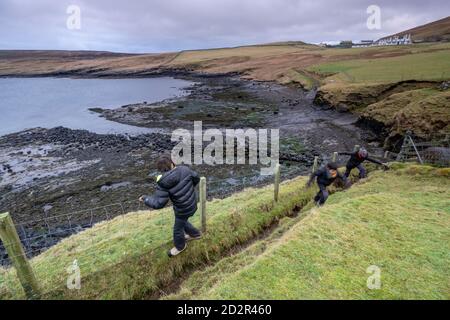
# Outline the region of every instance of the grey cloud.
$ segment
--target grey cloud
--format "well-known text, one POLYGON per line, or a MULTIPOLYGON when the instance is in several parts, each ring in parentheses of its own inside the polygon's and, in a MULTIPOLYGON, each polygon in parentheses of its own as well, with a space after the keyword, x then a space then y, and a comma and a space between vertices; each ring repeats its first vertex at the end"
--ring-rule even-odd
POLYGON ((309 42, 332 41, 347 39, 374 39, 441 18, 445 17, 450 10, 450 3, 446 0, 425 1, 349 0, 345 1, 263 0, 170 0, 131 1, 93 0, 1 0, 0 5, 0 49, 79 49, 139 52, 172 51, 186 49, 218 47, 289 40, 301 40, 309 42), (81 7, 82 30, 67 30, 66 25, 66 9, 71 3, 81 7), (380 6, 382 17, 382 30, 368 30, 366 26, 367 13, 366 8, 372 4, 380 6))

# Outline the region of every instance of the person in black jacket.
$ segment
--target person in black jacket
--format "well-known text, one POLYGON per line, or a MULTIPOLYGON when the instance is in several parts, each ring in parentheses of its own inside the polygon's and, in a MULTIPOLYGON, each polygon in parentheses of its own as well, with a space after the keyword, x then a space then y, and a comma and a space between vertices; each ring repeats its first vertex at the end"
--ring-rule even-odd
POLYGON ((337 168, 337 164, 333 162, 329 162, 326 166, 322 167, 317 170, 311 175, 307 185, 309 187, 311 186, 315 178, 317 178, 317 183, 319 188, 319 192, 315 196, 314 200, 318 206, 323 205, 326 201, 329 195, 327 188, 327 186, 331 185, 336 179, 341 179, 346 183, 346 177, 341 175, 337 168))
POLYGON ((387 168, 389 167, 385 164, 375 159, 370 158, 368 153, 366 149, 362 148, 358 149, 360 150, 350 153, 346 152, 339 152, 340 155, 346 155, 350 156, 350 158, 347 163, 346 166, 346 171, 344 175, 348 178, 351 172, 356 167, 359 171, 359 178, 362 179, 366 177, 366 171, 362 163, 367 160, 367 161, 380 165, 385 166, 383 167, 387 168))
POLYGON ((157 169, 164 173, 157 177, 157 187, 155 193, 151 196, 141 196, 140 201, 144 202, 149 207, 156 209, 160 209, 164 207, 170 199, 173 205, 175 216, 175 221, 173 229, 173 234, 174 248, 168 251, 169 258, 177 255, 186 249, 186 240, 193 240, 201 238, 201 232, 194 227, 188 220, 197 210, 197 199, 195 189, 200 180, 198 174, 186 166, 175 166, 170 157, 171 156, 162 156, 157 163, 157 169))

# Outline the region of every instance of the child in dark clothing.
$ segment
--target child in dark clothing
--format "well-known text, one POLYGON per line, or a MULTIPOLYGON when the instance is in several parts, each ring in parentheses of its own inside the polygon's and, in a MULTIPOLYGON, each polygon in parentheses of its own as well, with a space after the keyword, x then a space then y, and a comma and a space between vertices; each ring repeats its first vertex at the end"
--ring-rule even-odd
POLYGON ((175 222, 173 232, 174 247, 168 252, 169 258, 177 255, 186 249, 186 240, 193 240, 201 238, 201 234, 188 220, 197 210, 197 202, 195 188, 200 180, 198 174, 186 166, 175 166, 169 156, 162 156, 157 163, 157 169, 164 173, 157 178, 157 188, 155 192, 152 196, 141 196, 139 200, 143 202, 149 207, 156 209, 161 209, 168 203, 169 199, 172 201, 175 217, 175 222))
POLYGON ((346 165, 346 171, 344 175, 348 178, 351 172, 356 167, 359 171, 359 178, 362 179, 366 177, 366 171, 362 163, 367 160, 367 161, 380 165, 385 166, 383 167, 387 168, 389 167, 385 164, 377 160, 370 158, 368 153, 366 149, 362 148, 360 148, 360 149, 356 151, 351 153, 345 152, 338 153, 342 155, 346 155, 351 156, 346 165))
POLYGON ((326 201, 328 197, 329 193, 328 194, 327 186, 331 185, 336 179, 341 179, 346 183, 346 177, 341 175, 338 170, 336 163, 332 162, 319 169, 312 174, 307 184, 308 188, 311 186, 315 178, 317 178, 317 183, 319 188, 319 192, 315 196, 314 200, 318 206, 323 205, 326 201))

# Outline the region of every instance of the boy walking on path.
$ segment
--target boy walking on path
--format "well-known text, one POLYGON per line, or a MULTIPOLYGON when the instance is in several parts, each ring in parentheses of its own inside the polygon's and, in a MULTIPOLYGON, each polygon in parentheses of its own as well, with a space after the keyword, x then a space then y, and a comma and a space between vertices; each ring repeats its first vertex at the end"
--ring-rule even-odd
POLYGON ((164 174, 157 177, 157 187, 155 193, 151 196, 141 196, 139 200, 143 202, 149 207, 155 209, 162 209, 171 199, 175 215, 175 221, 173 229, 173 235, 174 247, 168 251, 169 258, 177 255, 186 249, 186 241, 193 240, 201 238, 201 232, 194 227, 188 220, 197 210, 197 199, 195 189, 200 180, 198 174, 186 166, 175 166, 170 157, 165 155, 158 159, 157 164, 157 169, 164 174))
POLYGON ((348 178, 351 172, 356 167, 359 171, 359 178, 362 179, 366 177, 366 171, 362 163, 367 160, 368 161, 376 164, 381 165, 385 168, 389 167, 385 164, 375 159, 370 158, 368 153, 366 149, 362 148, 360 148, 360 149, 354 152, 349 153, 347 152, 339 152, 340 155, 346 155, 350 156, 350 158, 347 163, 346 166, 346 171, 344 175, 348 178))
POLYGON ((323 205, 326 201, 329 195, 327 188, 327 186, 331 185, 337 178, 341 179, 346 183, 346 177, 341 175, 338 170, 336 163, 332 162, 329 163, 312 174, 307 184, 307 187, 310 187, 314 181, 315 178, 317 178, 317 183, 319 188, 319 192, 315 196, 314 200, 318 206, 323 205))

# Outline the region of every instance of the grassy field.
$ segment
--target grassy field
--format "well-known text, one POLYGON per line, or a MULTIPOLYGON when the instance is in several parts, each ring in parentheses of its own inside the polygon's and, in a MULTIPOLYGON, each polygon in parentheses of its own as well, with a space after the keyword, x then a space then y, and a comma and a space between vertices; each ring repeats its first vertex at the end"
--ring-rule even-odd
POLYGON ((367 180, 359 183, 346 192, 335 193, 323 208, 305 208, 298 220, 289 222, 289 228, 280 226, 281 234, 258 242, 239 254, 225 259, 214 265, 193 274, 184 282, 180 291, 165 298, 202 299, 450 299, 450 169, 437 169, 425 166, 408 166, 397 164, 391 172, 373 172, 367 180), (381 289, 369 290, 366 281, 371 274, 366 272, 368 267, 374 265, 381 269, 381 289))
MULTIPOLYGON (((295 207, 304 205, 311 199, 314 189, 304 191, 305 179, 300 177, 282 184, 280 191, 280 202, 273 204, 273 185, 260 189, 248 189, 223 200, 214 200, 208 203, 208 232, 202 241, 192 243, 184 254, 174 259, 168 259, 166 252, 171 246, 173 214, 170 208, 159 211, 145 211, 134 213, 95 225, 94 227, 64 240, 30 261, 41 284, 44 298, 79 299, 106 299, 110 298, 123 299, 141 299, 161 294, 159 289, 169 285, 188 270, 218 260, 230 249, 245 243, 258 235, 266 228, 287 215, 291 214, 295 207), (66 271, 76 259, 80 268, 82 280, 82 290, 69 290, 65 287, 68 276, 66 271)), ((14 269, 0 269, 0 299, 23 298, 23 293, 17 281, 14 269)), ((199 217, 195 215, 194 224, 199 224, 199 217)))
POLYGON ((424 80, 437 81, 450 78, 450 50, 444 50, 442 51, 437 51, 385 58, 373 59, 356 59, 329 63, 325 63, 310 67, 309 70, 318 73, 329 75, 324 81, 326 83, 340 82, 347 83, 362 83, 375 84, 392 83, 409 80, 424 80))

